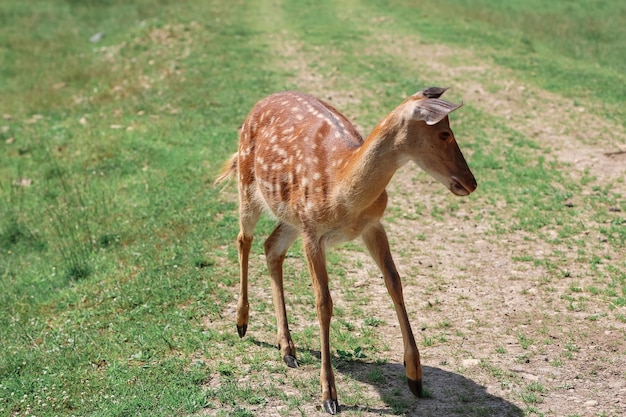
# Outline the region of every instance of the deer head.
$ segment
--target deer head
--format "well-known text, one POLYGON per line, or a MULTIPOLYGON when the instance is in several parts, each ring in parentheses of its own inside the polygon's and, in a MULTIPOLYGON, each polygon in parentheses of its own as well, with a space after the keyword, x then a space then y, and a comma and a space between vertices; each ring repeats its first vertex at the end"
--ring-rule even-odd
POLYGON ((455 195, 462 196, 468 195, 476 189, 477 183, 461 152, 450 127, 448 114, 459 108, 463 105, 457 104, 438 99, 448 88, 431 87, 421 91, 408 98, 402 105, 404 124, 407 130, 406 135, 406 155, 426 172, 450 189, 455 195))

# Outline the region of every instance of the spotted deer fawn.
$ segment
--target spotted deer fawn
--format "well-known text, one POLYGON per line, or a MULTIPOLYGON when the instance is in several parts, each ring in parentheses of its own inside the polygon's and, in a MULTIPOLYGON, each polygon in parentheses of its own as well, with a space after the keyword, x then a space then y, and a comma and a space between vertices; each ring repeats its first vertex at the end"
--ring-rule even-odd
POLYGON ((277 341, 284 360, 289 367, 297 367, 296 350, 289 331, 284 299, 282 266, 288 249, 301 234, 315 294, 321 337, 321 386, 323 406, 328 413, 335 414, 339 408, 331 360, 329 328, 333 308, 326 265, 325 248, 361 236, 369 252, 382 272, 387 289, 394 303, 404 343, 404 360, 409 388, 418 397, 422 397, 422 372, 419 354, 406 311, 401 281, 391 254, 386 233, 380 220, 387 205, 386 187, 397 169, 411 160, 458 196, 468 195, 476 189, 477 183, 458 146, 449 125, 448 114, 461 106, 438 99, 447 89, 431 87, 412 95, 382 120, 365 140, 345 117, 330 105, 314 97, 298 92, 284 92, 271 95, 256 104, 239 129, 239 150, 225 163, 216 183, 236 175, 239 193, 240 231, 237 239, 240 267, 240 294, 237 307, 237 328, 240 338, 246 334, 249 318, 248 287, 248 262, 254 229, 263 209, 278 219, 278 224, 264 244, 266 258, 271 279, 273 299, 278 328, 277 341))

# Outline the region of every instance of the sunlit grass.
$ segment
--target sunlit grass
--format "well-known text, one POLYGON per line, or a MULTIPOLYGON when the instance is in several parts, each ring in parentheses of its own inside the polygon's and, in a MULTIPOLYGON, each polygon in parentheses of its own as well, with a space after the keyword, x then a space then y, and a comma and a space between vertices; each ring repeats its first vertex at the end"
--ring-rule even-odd
MULTIPOLYGON (((611 109, 620 91, 572 82, 573 70, 606 83, 624 76, 612 73, 622 46, 609 9, 597 13, 616 33, 613 39, 604 28, 585 28, 578 43, 571 40, 581 19, 577 11, 553 29, 569 35, 572 46, 557 58, 545 14, 534 17, 526 11, 516 26, 502 29, 502 22, 511 22, 518 9, 476 7, 461 26, 434 20, 404 1, 392 8, 378 1, 337 3, 322 1, 303 8, 301 2, 288 1, 276 8, 272 2, 245 3, 245 8, 222 2, 175 2, 144 0, 136 2, 57 1, 5 2, 0 5, 0 334, 4 354, 0 355, 0 415, 191 415, 204 409, 224 415, 260 415, 271 401, 285 404, 287 416, 299 413, 303 404, 316 403, 318 392, 319 343, 313 296, 299 242, 290 251, 286 269, 290 314, 304 376, 290 377, 273 345, 275 325, 261 243, 274 224, 265 217, 258 226, 252 265, 258 291, 252 308, 251 337, 238 339, 230 312, 237 292, 237 213, 234 187, 213 188, 213 178, 224 158, 236 149, 236 130, 254 102, 268 93, 298 86, 293 68, 285 68, 280 42, 292 41, 313 72, 335 80, 335 89, 348 96, 364 96, 340 109, 359 114, 358 123, 370 127, 405 96, 428 82, 411 72, 414 64, 388 56, 382 48, 370 49, 366 41, 381 33, 417 36, 425 40, 467 44, 519 71, 517 75, 565 94, 596 92, 588 107, 611 109), (549 75, 576 58, 596 58, 607 66, 597 70, 582 61, 551 82, 549 75), (542 31, 528 31, 512 54, 499 54, 509 47, 509 31, 542 26, 542 31), (587 48, 595 37, 615 46, 614 50, 587 48), (530 58, 549 65, 537 67, 520 54, 520 47, 531 49, 530 58), (386 26, 380 16, 393 16, 395 24, 386 26), (96 43, 88 39, 99 31, 105 36, 96 43), (285 395, 285 385, 298 395, 285 395)), ((539 143, 507 127, 505 122, 467 103, 454 123, 481 186, 474 203, 450 202, 433 210, 416 201, 414 221, 426 215, 443 222, 471 203, 487 208, 475 215, 490 225, 486 233, 496 237, 519 232, 561 248, 542 257, 529 253, 516 253, 511 260, 547 270, 546 281, 571 278, 563 246, 573 247, 596 280, 591 288, 573 282, 557 300, 568 311, 585 311, 596 298, 608 303, 618 321, 625 322, 626 288, 623 259, 608 259, 596 242, 588 242, 580 235, 590 228, 605 239, 601 244, 617 253, 624 248, 624 197, 612 192, 609 184, 592 188, 579 207, 565 207, 566 200, 593 182, 585 176, 578 183, 563 174, 563 166, 548 159, 539 143), (495 210, 496 204, 506 204, 508 210, 495 210)), ((380 386, 381 398, 392 412, 404 413, 413 405, 382 370, 387 361, 388 341, 380 339, 379 328, 390 325, 367 308, 371 295, 356 287, 342 260, 349 246, 328 255, 334 286, 343 287, 348 306, 338 306, 332 327, 333 353, 339 367, 350 368, 355 362, 368 365, 365 379, 380 386)), ((448 343, 448 320, 435 322, 440 333, 419 337, 424 348, 448 343)), ((540 386, 523 391, 525 404, 540 403, 540 386)), ((550 362, 558 368, 578 352, 569 344, 562 357, 550 362)), ((442 2, 432 13, 445 16, 459 4, 442 2)), ((530 351, 535 340, 520 333, 517 342, 530 351)), ((586 312, 588 322, 614 317, 586 312)), ((427 242, 431 237, 418 231, 415 239, 427 242)))

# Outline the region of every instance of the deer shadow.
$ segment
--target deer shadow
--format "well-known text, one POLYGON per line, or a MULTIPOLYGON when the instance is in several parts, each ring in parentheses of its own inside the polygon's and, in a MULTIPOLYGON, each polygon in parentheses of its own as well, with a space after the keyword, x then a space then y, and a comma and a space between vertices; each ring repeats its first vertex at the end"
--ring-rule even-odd
MULTIPOLYGON (((362 384, 366 384, 376 390, 385 407, 376 407, 357 404, 359 396, 349 395, 347 386, 338 381, 338 386, 341 411, 369 412, 378 415, 403 415, 408 417, 449 416, 488 416, 521 417, 525 414, 519 407, 503 398, 488 393, 486 387, 481 385, 462 375, 432 366, 423 366, 423 377, 425 392, 425 397, 421 399, 414 397, 407 386, 404 368, 402 364, 386 362, 371 362, 366 359, 334 357, 332 359, 336 374, 341 374, 362 384)), ((265 348, 276 349, 276 346, 254 339, 252 343, 265 348)), ((303 349, 319 361, 321 356, 318 350, 303 349)))
MULTIPOLYGON (((488 393, 485 387, 460 374, 430 366, 423 366, 423 377, 425 392, 425 397, 421 399, 414 398, 407 386, 404 365, 386 362, 374 363, 356 359, 336 361, 336 371, 362 383, 367 384, 374 388, 388 408, 373 411, 380 414, 415 416, 496 416, 519 417, 524 415, 523 411, 512 403, 504 399, 488 393)), ((342 409, 347 410, 352 409, 359 410, 363 408, 357 405, 342 404, 342 409)))

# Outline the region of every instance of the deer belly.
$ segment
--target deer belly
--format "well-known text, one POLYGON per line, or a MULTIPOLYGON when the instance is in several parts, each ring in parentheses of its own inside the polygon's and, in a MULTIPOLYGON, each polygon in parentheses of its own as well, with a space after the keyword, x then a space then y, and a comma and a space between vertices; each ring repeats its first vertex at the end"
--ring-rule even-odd
POLYGON ((257 171, 256 177, 257 185, 266 207, 280 220, 302 228, 307 222, 314 222, 321 228, 337 221, 338 210, 329 206, 329 200, 324 190, 311 181, 307 181, 304 177, 294 179, 294 172, 280 173, 268 171, 265 173, 257 171))
POLYGON ((273 172, 261 173, 257 172, 256 177, 257 185, 266 207, 276 217, 280 220, 293 224, 297 218, 296 214, 301 207, 298 203, 298 198, 299 188, 295 187, 289 174, 273 172))

